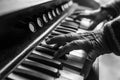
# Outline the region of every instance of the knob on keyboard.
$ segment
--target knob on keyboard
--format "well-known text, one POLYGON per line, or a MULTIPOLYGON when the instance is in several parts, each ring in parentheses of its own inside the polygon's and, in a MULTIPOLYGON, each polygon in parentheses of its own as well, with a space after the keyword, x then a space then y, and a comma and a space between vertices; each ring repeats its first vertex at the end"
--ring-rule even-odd
POLYGON ((51 21, 53 18, 50 11, 49 13, 48 11, 48 16, 51 21))
POLYGON ((46 14, 43 14, 43 19, 46 24, 48 22, 48 18, 47 18, 46 14))
POLYGON ((60 11, 57 7, 56 10, 57 15, 60 15, 60 11))
POLYGON ((43 23, 41 18, 40 20, 39 16, 37 19, 37 23, 40 28, 44 27, 43 26, 43 23))
POLYGON ((55 18, 56 16, 56 14, 54 10, 52 10, 52 14, 55 18))
POLYGON ((29 27, 30 31, 34 33, 35 31, 36 33, 36 28, 34 23, 33 22, 29 22, 29 27))
POLYGON ((61 7, 62 11, 66 10, 65 9, 63 5, 61 7))

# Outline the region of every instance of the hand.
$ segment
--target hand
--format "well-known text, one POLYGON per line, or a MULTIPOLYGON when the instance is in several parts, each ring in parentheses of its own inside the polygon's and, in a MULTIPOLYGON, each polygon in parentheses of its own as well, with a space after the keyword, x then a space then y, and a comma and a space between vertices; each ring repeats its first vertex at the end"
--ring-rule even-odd
POLYGON ((86 78, 89 72, 92 65, 96 58, 102 54, 110 52, 110 49, 109 51, 108 47, 105 42, 104 37, 103 30, 99 30, 99 31, 92 32, 80 33, 73 33, 62 35, 61 35, 54 37, 46 42, 46 43, 51 44, 57 44, 63 46, 62 48, 61 48, 56 52, 54 57, 57 58, 58 58, 65 54, 66 53, 71 52, 69 51, 80 49, 84 50, 87 54, 86 60, 84 64, 83 68, 81 72, 84 77, 86 78))
POLYGON ((106 10, 102 9, 97 9, 99 10, 89 10, 81 11, 77 11, 72 15, 79 15, 74 19, 76 20, 80 20, 82 18, 87 18, 92 20, 90 21, 94 21, 93 22, 88 29, 88 30, 92 30, 93 29, 101 22, 109 18, 109 14, 106 10))
POLYGON ((86 51, 88 53, 93 54, 89 52, 93 51, 92 52, 94 51, 94 54, 96 51, 98 55, 98 51, 99 53, 98 57, 101 53, 102 54, 108 51, 108 49, 103 37, 104 35, 103 36, 103 31, 101 30, 97 31, 93 31, 95 32, 90 31, 85 33, 71 33, 62 35, 56 36, 46 41, 47 44, 57 44, 63 46, 63 47, 58 50, 55 55, 55 58, 59 58, 60 57, 66 53, 67 53, 73 50, 82 49, 86 51))

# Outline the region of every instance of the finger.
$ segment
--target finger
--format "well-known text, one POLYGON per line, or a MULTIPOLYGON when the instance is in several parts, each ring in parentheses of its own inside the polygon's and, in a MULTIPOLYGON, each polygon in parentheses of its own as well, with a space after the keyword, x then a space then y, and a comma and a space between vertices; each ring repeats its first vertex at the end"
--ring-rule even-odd
POLYGON ((81 75, 83 75, 85 79, 86 79, 89 74, 90 71, 92 67, 93 63, 96 59, 98 56, 97 52, 93 51, 89 53, 84 63, 84 65, 81 71, 81 75))
POLYGON ((84 50, 87 52, 89 52, 90 51, 92 47, 90 43, 88 42, 90 41, 84 40, 75 40, 67 44, 60 49, 56 52, 54 57, 57 58, 61 57, 62 56, 66 53, 68 53, 73 50, 83 49, 84 50))
POLYGON ((56 36, 46 41, 47 44, 65 44, 66 42, 70 42, 70 41, 79 39, 79 35, 76 33, 71 33, 67 34, 56 36))

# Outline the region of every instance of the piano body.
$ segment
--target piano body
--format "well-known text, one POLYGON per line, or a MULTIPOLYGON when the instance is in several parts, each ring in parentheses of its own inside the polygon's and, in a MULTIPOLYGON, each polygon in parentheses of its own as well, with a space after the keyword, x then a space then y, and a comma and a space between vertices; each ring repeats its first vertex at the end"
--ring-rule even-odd
MULTIPOLYGON (((84 59, 81 55, 77 56, 77 51, 72 54, 61 57, 61 59, 60 60, 56 60, 52 59, 54 54, 54 53, 58 48, 53 45, 49 45, 45 44, 45 40, 54 36, 62 34, 66 34, 71 32, 75 32, 80 28, 80 24, 79 22, 75 22, 73 21, 73 17, 71 15, 78 7, 77 8, 71 0, 9 0, 1 0, 0 3, 0 55, 0 80, 83 80, 84 78, 80 75, 80 71, 83 65, 84 59)), ((81 6, 81 10, 85 9, 81 6)))

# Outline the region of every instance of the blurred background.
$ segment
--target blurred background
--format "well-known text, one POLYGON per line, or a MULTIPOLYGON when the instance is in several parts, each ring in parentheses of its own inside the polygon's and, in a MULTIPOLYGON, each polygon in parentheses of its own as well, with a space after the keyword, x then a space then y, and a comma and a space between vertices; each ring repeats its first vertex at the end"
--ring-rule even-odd
POLYGON ((80 5, 86 6, 92 8, 92 9, 96 9, 100 7, 100 5, 104 5, 112 1, 115 1, 113 0, 72 0, 75 2, 80 5))

